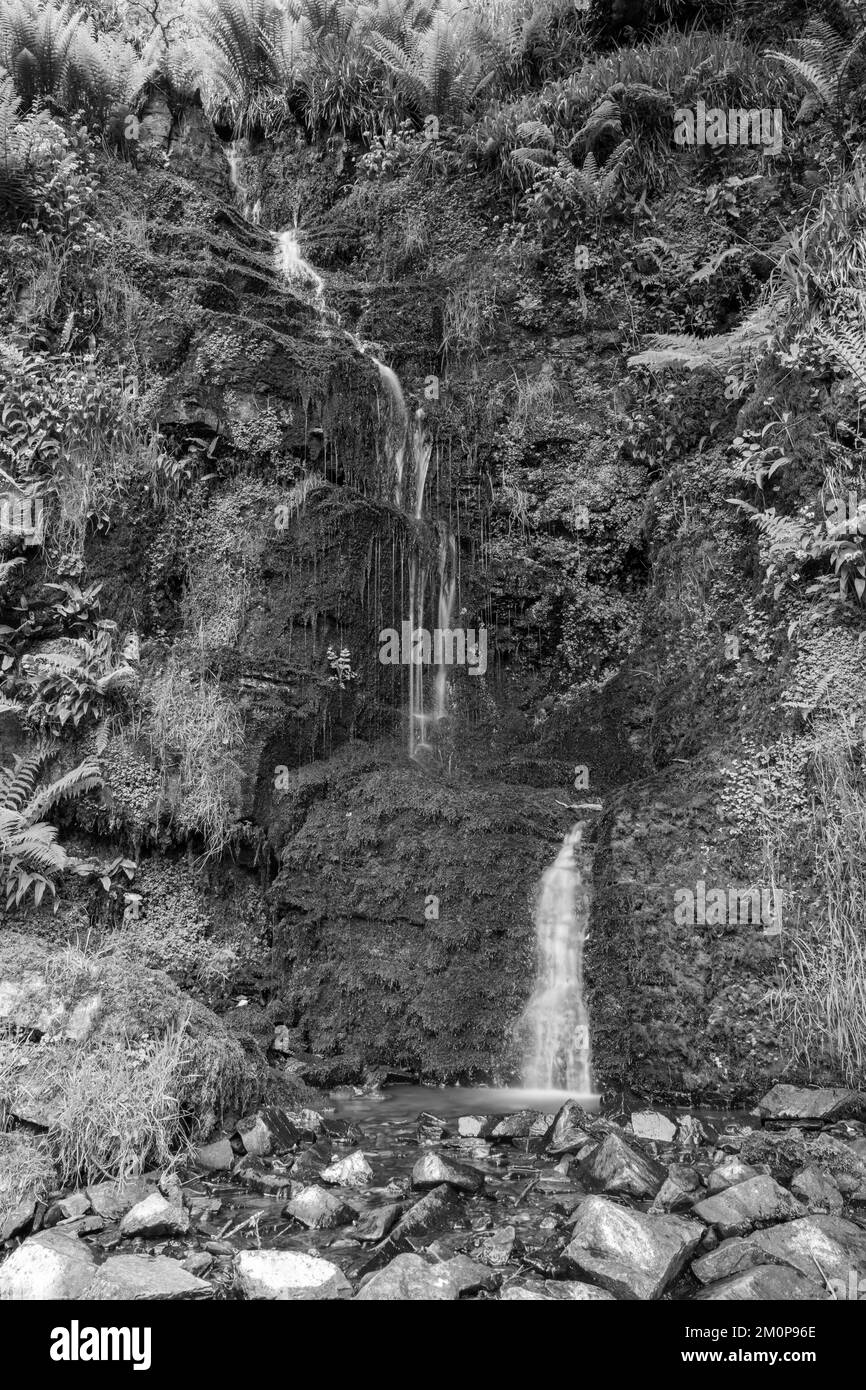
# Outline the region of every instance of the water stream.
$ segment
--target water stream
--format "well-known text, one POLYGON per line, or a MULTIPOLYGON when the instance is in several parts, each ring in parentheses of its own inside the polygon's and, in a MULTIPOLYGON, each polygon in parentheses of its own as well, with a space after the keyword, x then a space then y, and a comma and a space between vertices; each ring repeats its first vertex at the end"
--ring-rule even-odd
POLYGON ((517 1028, 526 1041, 523 1082, 530 1089, 555 1091, 563 1089, 584 1095, 592 1091, 588 1019, 583 990, 583 954, 588 922, 588 894, 578 859, 584 826, 581 821, 567 835, 553 864, 543 874, 535 909, 537 972, 534 990, 517 1028))

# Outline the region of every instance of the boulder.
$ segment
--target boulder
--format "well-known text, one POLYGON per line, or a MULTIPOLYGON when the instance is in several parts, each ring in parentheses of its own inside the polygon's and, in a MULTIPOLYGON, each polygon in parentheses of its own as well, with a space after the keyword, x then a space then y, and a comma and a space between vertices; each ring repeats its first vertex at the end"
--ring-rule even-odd
POLYGON ((145 1255, 124 1254, 110 1257, 97 1270, 87 1293, 87 1299, 110 1301, 130 1300, 139 1301, 171 1301, 197 1299, 212 1296, 213 1290, 208 1283, 182 1267, 180 1262, 164 1256, 149 1257, 145 1255))
POLYGON ((446 1184, 457 1191, 472 1193, 480 1191, 484 1184, 484 1176, 474 1168, 446 1158, 438 1152, 430 1151, 421 1155, 413 1167, 411 1180, 413 1188, 422 1190, 446 1184))
POLYGON ((0 1267, 0 1300, 31 1301, 76 1300, 86 1298, 96 1270, 96 1261, 88 1247, 72 1235, 55 1229, 32 1236, 19 1246, 0 1267))
POLYGON ((355 1296, 355 1301, 455 1301, 459 1295, 457 1283, 448 1270, 447 1263, 433 1263, 416 1254, 399 1254, 386 1267, 373 1274, 355 1296))
POLYGON ((448 1129, 444 1121, 437 1116, 427 1112, 422 1112, 417 1118, 416 1135, 419 1143, 439 1143, 448 1135, 448 1129))
POLYGON ((235 1174, 250 1190, 275 1197, 284 1197, 290 1194, 294 1185, 293 1179, 300 1179, 302 1175, 296 1174, 294 1168, 275 1159, 268 1163, 263 1160, 246 1156, 239 1161, 235 1168, 235 1174))
POLYGON ((846 1281, 850 1271, 866 1276, 866 1232, 852 1222, 837 1216, 808 1216, 755 1233, 750 1240, 769 1260, 795 1268, 806 1277, 818 1281, 846 1281))
POLYGON ((324 1168, 330 1164, 332 1160, 331 1144, 327 1141, 319 1140, 311 1147, 300 1152, 294 1160, 292 1168, 293 1174, 298 1181, 318 1181, 324 1168))
POLYGON ((763 1174, 735 1185, 712 1197, 707 1198, 693 1205, 693 1213, 708 1225, 713 1226, 721 1237, 741 1235, 761 1226, 794 1219, 802 1214, 803 1209, 793 1196, 767 1175, 763 1174))
POLYGON ((324 1118, 319 1112, 309 1108, 303 1108, 299 1110, 284 1110, 286 1120, 298 1130, 303 1140, 315 1140, 324 1134, 324 1118))
POLYGON ((453 1189, 443 1184, 428 1193, 411 1207, 400 1219, 385 1240, 372 1251, 361 1272, 379 1268, 396 1255, 411 1248, 411 1243, 426 1235, 432 1235, 449 1226, 459 1211, 459 1199, 453 1189))
POLYGON ((664 1168, 620 1135, 611 1132, 580 1166, 578 1172, 579 1180, 589 1189, 606 1193, 624 1195, 639 1199, 654 1197, 660 1189, 666 1176, 664 1168))
POLYGON ((650 1208, 652 1214, 691 1210, 695 1199, 695 1194, 702 1189, 702 1180, 696 1169, 682 1164, 670 1164, 667 1170, 667 1175, 650 1208))
POLYGON ((830 1295, 818 1285, 792 1269, 773 1265, 760 1265, 717 1283, 708 1286, 696 1295, 695 1301, 819 1301, 828 1299, 830 1295))
POLYGON ((362 1150, 357 1150, 342 1158, 338 1159, 321 1169, 320 1181, 330 1184, 352 1187, 364 1187, 372 1181, 373 1171, 362 1150))
POLYGON ((478 1252, 478 1258, 487 1265, 497 1268, 509 1263, 516 1251, 517 1242, 516 1229, 512 1224, 490 1232, 482 1242, 478 1252))
MULTIPOLYGON (((494 1141, 502 1141, 514 1139, 525 1139, 531 1137, 539 1124, 540 1118, 539 1112, 532 1110, 523 1110, 502 1117, 495 1122, 484 1136, 494 1141)), ((547 1129, 547 1124, 543 1124, 543 1129, 547 1129)))
POLYGON ((229 1138, 223 1137, 208 1145, 197 1148, 194 1154, 194 1161, 196 1166, 205 1171, 219 1172, 230 1169, 234 1161, 234 1154, 229 1138))
POLYGON ((318 1185, 312 1185, 303 1189, 289 1201, 284 1209, 284 1214, 291 1216, 309 1229, 331 1229, 354 1221, 356 1214, 353 1208, 347 1205, 341 1198, 318 1185))
POLYGON ((50 1228, 63 1221, 77 1219, 87 1214, 91 1208, 91 1202, 84 1191, 76 1191, 53 1203, 49 1207, 45 1215, 43 1224, 45 1228, 50 1228))
POLYGON ((477 1293, 482 1291, 493 1292, 499 1287, 502 1277, 499 1273, 461 1253, 457 1253, 444 1261, 440 1267, 446 1271, 456 1287, 458 1297, 477 1293))
POLYGON ((509 1284, 499 1295, 501 1301, 616 1301, 615 1296, 606 1290, 580 1281, 562 1280, 525 1280, 520 1283, 509 1284))
POLYGON ((86 1194, 94 1212, 108 1221, 118 1220, 126 1213, 155 1190, 156 1176, 149 1176, 131 1179, 125 1182, 106 1181, 98 1184, 89 1185, 86 1189, 86 1194))
POLYGON ((321 1136, 335 1143, 357 1146, 363 1142, 365 1137, 362 1129, 353 1122, 333 1116, 321 1116, 321 1136))
POLYGON ((737 1184, 758 1176, 758 1171, 750 1165, 744 1162, 737 1156, 731 1156, 709 1174, 707 1181, 707 1192, 709 1196, 713 1196, 737 1184))
POLYGON ((235 1257, 234 1266, 237 1286, 247 1299, 279 1301, 329 1299, 339 1298, 350 1292, 350 1285, 340 1269, 332 1263, 318 1257, 295 1251, 252 1250, 239 1252, 235 1257))
POLYGON ((130 1209, 121 1220, 120 1234, 128 1238, 140 1236, 150 1240, 159 1237, 184 1235, 189 1229, 190 1223, 189 1215, 182 1205, 168 1200, 158 1192, 153 1192, 130 1209))
POLYGON ((254 1114, 245 1118, 238 1123, 237 1132, 247 1154, 254 1156, 265 1156, 287 1152, 295 1148, 301 1139, 300 1133, 285 1112, 276 1107, 265 1107, 254 1114))
POLYGON ((673 1142, 677 1134, 677 1125, 661 1112, 653 1111, 639 1111, 631 1114, 631 1128, 636 1138, 666 1144, 673 1142))
POLYGON ((404 1210, 403 1204, 393 1203, 364 1213, 357 1221, 351 1231, 352 1238, 362 1242, 376 1243, 384 1239, 398 1221, 404 1210))
POLYGON ((758 1109, 764 1120, 795 1123, 803 1127, 808 1127, 826 1124, 838 1119, 866 1117, 866 1094, 844 1088, 819 1088, 813 1089, 777 1084, 758 1103, 758 1109))
POLYGON ((707 1134, 699 1118, 690 1114, 679 1116, 677 1124, 677 1141, 680 1145, 692 1148, 698 1148, 707 1138, 707 1134))
POLYGON ((843 1198, 838 1186, 830 1177, 813 1167, 808 1167, 795 1174, 791 1182, 791 1191, 793 1195, 806 1204, 809 1212, 815 1214, 830 1214, 835 1215, 841 1213, 843 1206, 843 1198))
POLYGON ((555 1158, 570 1154, 575 1154, 589 1141, 591 1118, 576 1101, 568 1100, 555 1116, 553 1124, 544 1139, 544 1149, 547 1154, 555 1158))
POLYGON ((479 1115, 466 1115, 458 1118, 457 1123, 458 1136, 471 1139, 483 1137, 491 1122, 489 1116, 479 1115))
POLYGON ((36 1197, 30 1196, 25 1196, 10 1209, 6 1210, 5 1216, 0 1220, 0 1245, 24 1232, 31 1224, 35 1216, 37 1205, 36 1197))
POLYGON ((618 1205, 602 1197, 589 1197, 580 1207, 574 1222, 572 1238, 563 1254, 565 1263, 620 1298, 647 1300, 659 1298, 683 1267, 701 1239, 703 1232, 698 1223, 676 1216, 650 1216, 618 1205))
POLYGON ((692 1263, 691 1271, 702 1284, 708 1284, 729 1278, 761 1264, 772 1263, 768 1256, 754 1244, 753 1240, 740 1237, 733 1237, 724 1241, 715 1249, 692 1263))

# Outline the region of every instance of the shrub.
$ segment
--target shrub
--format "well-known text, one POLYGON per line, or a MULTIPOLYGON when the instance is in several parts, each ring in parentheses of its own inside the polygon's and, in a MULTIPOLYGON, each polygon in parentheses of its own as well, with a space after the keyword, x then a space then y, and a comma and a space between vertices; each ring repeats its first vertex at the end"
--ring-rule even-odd
POLYGON ((240 766, 236 759, 243 747, 243 721, 232 703, 221 694, 217 681, 202 674, 197 679, 173 658, 165 670, 155 678, 150 688, 152 741, 163 768, 164 792, 171 804, 171 814, 184 830, 202 834, 208 855, 219 855, 230 841, 240 766), (173 797, 167 793, 172 772, 177 776, 177 788, 173 797))

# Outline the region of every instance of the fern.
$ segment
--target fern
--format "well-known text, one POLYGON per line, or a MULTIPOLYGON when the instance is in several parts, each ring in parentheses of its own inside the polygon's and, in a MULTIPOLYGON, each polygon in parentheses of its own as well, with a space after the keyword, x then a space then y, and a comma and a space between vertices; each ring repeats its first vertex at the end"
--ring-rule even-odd
POLYGON ((831 354, 837 359, 862 389, 859 394, 859 400, 862 406, 866 407, 866 340, 862 335, 858 336, 852 329, 840 325, 831 330, 818 328, 818 337, 831 354))
POLYGON ((288 79, 283 48, 283 14, 270 0, 204 0, 201 13, 206 42, 210 47, 217 106, 228 111, 239 134, 250 122, 251 114, 262 94, 288 79))
POLYGON ((72 69, 74 45, 82 21, 69 4, 57 7, 48 0, 9 0, 0 21, 0 65, 11 75, 25 111, 31 109, 40 98, 50 98, 65 104, 69 79, 72 69))
POLYGON ((653 369, 662 369, 672 366, 684 366, 690 371, 705 367, 720 371, 725 370, 741 359, 759 354, 768 344, 771 332, 770 311, 761 307, 748 316, 740 326, 728 333, 699 338, 690 334, 650 334, 652 347, 627 359, 629 367, 643 366, 653 369))
POLYGON ((60 778, 39 788, 38 783, 46 757, 44 750, 25 757, 16 757, 14 767, 0 769, 0 864, 6 880, 6 907, 19 906, 32 888, 37 907, 47 890, 56 895, 55 877, 64 872, 89 873, 93 865, 69 853, 59 844, 57 827, 41 819, 62 800, 76 797, 101 785, 102 781, 98 766, 94 761, 86 761, 60 778))
POLYGON ((463 41, 461 31, 446 14, 439 12, 428 29, 407 35, 404 47, 380 34, 370 34, 369 45, 395 77, 402 94, 415 115, 423 118, 431 114, 447 119, 460 119, 496 77, 495 67, 485 72, 482 65, 484 54, 463 41))
POLYGON ((599 165, 596 155, 591 151, 586 154, 582 167, 575 170, 571 176, 573 191, 586 210, 593 212, 600 217, 608 211, 617 191, 623 166, 633 147, 631 141, 627 139, 620 142, 603 165, 599 165))
POLYGON ((765 56, 779 64, 808 91, 796 116, 801 120, 817 106, 826 106, 837 120, 841 117, 845 100, 854 77, 856 63, 866 42, 866 24, 862 25, 850 40, 844 38, 822 18, 811 21, 804 35, 798 41, 800 52, 798 56, 776 50, 768 50, 765 56))
POLYGON ((102 786, 102 779, 98 763, 87 759, 79 766, 48 785, 31 797, 22 813, 22 818, 26 824, 32 824, 49 813, 63 798, 74 799, 102 786))
POLYGON ((568 147, 580 146, 586 150, 593 151, 603 135, 612 134, 617 137, 622 137, 622 117, 619 105, 616 101, 604 98, 590 113, 585 122, 572 139, 568 147))

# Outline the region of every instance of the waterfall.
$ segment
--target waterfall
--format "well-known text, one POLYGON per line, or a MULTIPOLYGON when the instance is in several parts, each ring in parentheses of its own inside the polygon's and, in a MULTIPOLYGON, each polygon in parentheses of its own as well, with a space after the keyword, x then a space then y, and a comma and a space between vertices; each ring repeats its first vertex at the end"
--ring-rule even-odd
MULTIPOLYGON (((410 437, 408 409, 398 374, 369 351, 370 345, 344 327, 339 314, 326 305, 324 280, 302 253, 295 227, 276 233, 274 258, 277 271, 287 283, 311 287, 318 314, 336 324, 362 355, 370 356, 390 403, 390 418, 385 433, 385 448, 393 479, 395 503, 402 509, 405 503, 407 453, 411 452, 414 476, 414 520, 424 521, 425 491, 433 443, 424 426, 424 410, 418 409, 410 437)), ((436 666, 433 713, 424 712, 424 664, 430 660, 430 638, 423 630, 425 604, 426 570, 414 557, 409 564, 409 620, 413 637, 409 666, 409 755, 414 758, 420 750, 431 748, 426 734, 431 721, 438 723, 445 716, 447 700, 447 668, 443 658, 436 666)), ((444 525, 441 530, 439 568, 438 629, 450 630, 456 599, 457 572, 455 539, 444 525)), ((259 223, 260 202, 251 209, 248 194, 242 180, 238 147, 232 142, 227 152, 231 181, 244 216, 259 223)))
POLYGON ((229 167, 230 181, 243 216, 258 227, 261 215, 261 201, 257 199, 254 205, 250 205, 248 190, 242 179, 240 157, 237 141, 233 141, 229 146, 226 155, 229 167))
POLYGON ((424 411, 419 409, 416 416, 416 422, 413 434, 413 454, 415 466, 415 516, 417 520, 422 519, 424 504, 424 494, 427 475, 432 454, 432 442, 423 427, 424 411))
MULTIPOLYGON (((413 638, 409 669, 409 711, 408 744, 410 757, 414 759, 420 750, 429 748, 427 737, 427 718, 424 713, 423 664, 416 660, 416 644, 415 637, 423 623, 424 607, 425 573, 416 558, 412 557, 409 563, 409 620, 413 638)), ((423 634, 419 638, 423 648, 423 634)))
POLYGON ((292 228, 277 234, 277 246, 276 255, 278 271, 288 283, 309 284, 313 289, 317 305, 324 311, 325 307, 324 294, 324 281, 302 254, 296 233, 292 228))
POLYGON ((583 952, 588 920, 588 896, 576 855, 582 843, 583 822, 579 823, 568 833, 553 864, 543 873, 535 909, 537 971, 534 990, 518 1026, 519 1034, 527 1040, 524 1058, 524 1084, 531 1089, 572 1091, 581 1094, 592 1094, 588 1018, 583 995, 583 952))
MULTIPOLYGON (((456 544, 453 535, 443 526, 440 545, 438 616, 437 619, 439 631, 451 629, 456 596, 456 544)), ((448 669, 443 660, 437 666, 434 688, 434 719, 438 722, 446 715, 448 669)))
MULTIPOLYGON (((394 476, 395 500, 398 506, 402 506, 403 480, 407 441, 408 411, 401 384, 396 372, 371 354, 371 359, 376 367, 383 386, 389 398, 391 406, 390 427, 388 431, 388 449, 392 460, 394 476)), ((358 344, 360 350, 364 352, 364 345, 358 344)))

